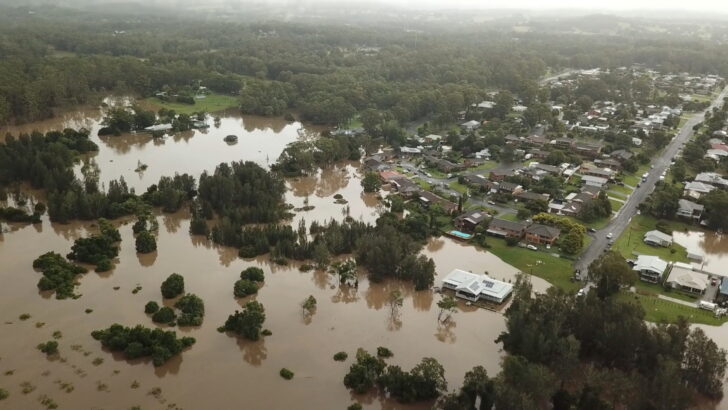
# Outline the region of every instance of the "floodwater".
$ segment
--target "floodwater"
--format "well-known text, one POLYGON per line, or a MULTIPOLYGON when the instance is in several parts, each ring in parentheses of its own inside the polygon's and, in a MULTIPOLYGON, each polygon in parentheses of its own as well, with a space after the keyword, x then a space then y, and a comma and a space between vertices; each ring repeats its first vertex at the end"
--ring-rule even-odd
POLYGON ((673 237, 674 241, 683 246, 690 252, 696 252, 704 255, 702 264, 695 264, 703 270, 725 276, 728 276, 728 270, 725 269, 728 264, 728 235, 710 231, 696 230, 694 231, 673 231, 673 237))
MULTIPOLYGON (((123 176, 129 187, 142 194, 149 186, 158 182, 160 177, 186 173, 198 178, 203 171, 213 172, 216 166, 222 162, 241 161, 252 161, 266 167, 275 162, 287 144, 297 140, 314 137, 322 129, 297 122, 288 122, 278 116, 274 118, 242 115, 235 110, 227 110, 214 114, 220 117, 220 123, 214 123, 213 116, 208 115, 207 121, 210 127, 206 129, 188 131, 159 139, 153 139, 149 133, 124 134, 119 136, 97 136, 103 117, 103 109, 87 107, 71 111, 61 112, 53 119, 17 126, 0 127, 0 134, 4 140, 6 133, 14 135, 36 131, 43 132, 83 127, 91 131, 90 138, 99 145, 99 152, 88 156, 96 162, 101 170, 100 183, 107 187, 109 181, 123 176), (224 141, 224 137, 231 134, 239 136, 238 143, 229 144, 224 141), (136 172, 140 164, 148 166, 145 170, 136 172)), ((77 175, 81 178, 81 163, 76 168, 77 175)))
MULTIPOLYGON (((369 283, 364 272, 360 272, 358 288, 340 286, 332 275, 322 271, 300 272, 296 264, 281 266, 269 264, 267 257, 248 260, 238 258, 236 249, 215 246, 205 239, 188 235, 189 217, 185 209, 175 214, 159 214, 158 252, 146 255, 136 254, 130 220, 117 221, 122 235, 121 251, 113 271, 101 274, 90 272, 79 279, 78 300, 58 300, 37 290, 36 284, 41 275, 32 269, 32 261, 47 250, 67 254, 74 240, 95 230, 92 223, 52 224, 46 219, 38 226, 3 224, 5 232, 0 235, 0 327, 0 386, 11 393, 2 404, 12 409, 41 409, 43 396, 68 409, 127 409, 136 405, 146 408, 223 409, 243 407, 253 409, 305 408, 320 409, 344 408, 356 400, 371 409, 416 409, 429 407, 429 403, 405 406, 378 395, 351 395, 342 382, 359 346, 371 351, 385 345, 396 354, 388 362, 409 369, 425 357, 434 357, 444 365, 450 389, 458 388, 466 371, 483 364, 491 375, 498 372, 502 351, 494 341, 505 328, 502 314, 460 304, 451 321, 443 325, 437 321, 439 295, 430 291, 415 292, 410 284, 393 281, 369 283), (157 369, 149 361, 127 361, 102 349, 89 333, 113 324, 155 326, 143 311, 146 301, 162 302, 159 285, 173 271, 185 276, 186 291, 199 295, 206 303, 206 315, 202 327, 178 329, 182 334, 196 337, 197 344, 157 369), (266 307, 266 327, 274 333, 258 342, 243 341, 215 331, 227 317, 247 301, 234 299, 232 289, 240 271, 250 266, 261 266, 266 274, 266 282, 255 298, 266 307), (62 332, 59 358, 48 359, 34 347, 50 339, 56 329, 62 332), (303 317, 300 303, 311 294, 319 301, 313 317, 303 317), (391 291, 398 289, 404 296, 404 304, 395 315, 387 304, 391 291), (294 380, 286 381, 277 374, 283 366, 295 372, 294 380), (349 352, 349 359, 342 364, 331 357, 339 351, 349 352), (31 314, 30 320, 20 321, 20 314, 31 314)), ((300 124, 228 114, 223 115, 220 128, 169 138, 161 145, 144 136, 92 137, 101 146, 97 158, 103 182, 124 175, 130 185, 141 191, 162 176, 184 171, 195 175, 224 161, 239 160, 274 161, 287 142, 300 138, 300 124), (235 132, 241 137, 237 145, 227 146, 221 136, 235 132), (142 176, 134 173, 138 159, 150 166, 142 176)), ((287 180, 286 201, 296 207, 313 206, 312 210, 296 212, 291 224, 349 217, 373 223, 382 210, 377 194, 362 194, 357 163, 344 163, 307 177, 287 180), (347 204, 335 204, 335 195, 340 194, 347 204)), ((437 262, 437 283, 454 268, 488 273, 497 279, 514 280, 517 270, 486 251, 445 238, 432 238, 422 251, 437 262)), ((101 117, 96 109, 26 126, 26 130, 82 125, 95 130, 101 117)), ((542 292, 549 284, 534 277, 534 288, 542 292)))

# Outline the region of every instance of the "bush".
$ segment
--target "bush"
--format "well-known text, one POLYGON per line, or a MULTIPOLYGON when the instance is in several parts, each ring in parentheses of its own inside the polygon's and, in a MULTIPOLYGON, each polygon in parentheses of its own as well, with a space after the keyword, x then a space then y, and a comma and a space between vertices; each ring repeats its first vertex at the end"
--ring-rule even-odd
POLYGON ((237 311, 233 314, 229 316, 224 325, 217 330, 222 331, 231 331, 238 335, 254 341, 260 339, 260 332, 265 319, 265 314, 263 305, 256 301, 251 301, 246 304, 242 312, 237 311))
POLYGON ((280 371, 280 376, 285 379, 288 380, 292 379, 294 377, 294 373, 288 369, 284 368, 283 367, 280 371))
POLYGON ((145 305, 145 309, 144 309, 146 314, 153 314, 159 311, 159 305, 154 301, 150 301, 145 305))
POLYGON ((119 324, 115 324, 106 329, 92 332, 92 338, 101 341, 102 345, 112 351, 121 351, 126 359, 135 359, 150 356, 155 366, 160 366, 187 347, 191 346, 195 343, 195 339, 191 337, 183 337, 178 339, 176 333, 172 331, 165 331, 161 329, 149 329, 139 325, 133 328, 125 327, 119 324))
POLYGON ((265 329, 261 331, 261 335, 266 336, 270 336, 272 335, 272 331, 268 329, 265 329))
POLYGON ((347 407, 347 410, 362 410, 362 405, 359 403, 354 403, 347 407))
POLYGON ((161 291, 164 298, 173 298, 183 293, 184 293, 184 278, 180 275, 176 273, 173 273, 162 283, 161 287, 161 291))
POLYGON ((344 361, 348 358, 348 354, 346 352, 342 351, 341 352, 337 352, 333 357, 334 360, 337 361, 344 361))
POLYGON ((381 358, 388 358, 393 356, 393 354, 391 350, 385 347, 381 347, 381 346, 377 348, 377 356, 381 358))
POLYGON ((234 297, 240 298, 248 296, 257 293, 259 286, 257 283, 246 279, 241 279, 236 281, 234 285, 234 297))
POLYGON ((38 344, 37 349, 44 353, 48 355, 53 355, 58 353, 58 342, 54 340, 52 340, 44 343, 38 344))
POLYGON ((106 272, 112 269, 113 267, 111 260, 107 259, 103 259, 98 262, 96 267, 95 270, 96 273, 106 272))
POLYGON ((168 307, 163 307, 153 314, 152 318, 153 322, 158 323, 164 323, 162 324, 170 323, 174 321, 176 317, 176 315, 173 309, 168 307))
POLYGON ((519 238, 515 237, 508 237, 505 239, 506 245, 511 247, 517 245, 519 241, 519 238))
POLYGON ((136 251, 139 253, 149 253, 153 252, 157 250, 157 246, 155 237, 148 231, 144 230, 136 236, 136 251))
POLYGON ((33 268, 42 271, 43 276, 39 281, 37 286, 41 291, 56 290, 56 299, 64 299, 70 297, 74 297, 74 288, 76 284, 75 280, 76 276, 87 272, 86 268, 68 262, 60 255, 54 252, 49 252, 37 258, 33 263, 33 268))
POLYGON ((249 267, 241 272, 240 277, 242 279, 246 279, 255 282, 264 282, 264 273, 262 269, 257 267, 249 267))
POLYGON ((8 394, 7 390, 0 388, 0 400, 3 400, 9 397, 9 392, 8 394))
POLYGON ((202 324, 205 310, 203 301, 197 296, 193 294, 187 294, 181 298, 175 303, 175 307, 181 311, 182 313, 177 321, 178 326, 199 326, 202 324))

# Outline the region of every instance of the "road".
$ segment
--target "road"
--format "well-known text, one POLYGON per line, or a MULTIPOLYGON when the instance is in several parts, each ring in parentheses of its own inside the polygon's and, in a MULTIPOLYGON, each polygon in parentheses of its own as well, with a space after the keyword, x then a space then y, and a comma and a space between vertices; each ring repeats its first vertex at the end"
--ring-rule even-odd
POLYGON ((627 227, 633 217, 637 212, 639 204, 643 202, 654 189, 662 172, 668 169, 670 163, 684 143, 688 141, 693 134, 693 127, 703 121, 705 112, 721 105, 728 92, 728 86, 713 100, 711 105, 706 111, 693 115, 678 132, 676 136, 663 151, 661 155, 652 161, 654 168, 650 170, 646 181, 633 192, 617 214, 606 227, 596 232, 593 236, 593 240, 574 265, 575 269, 581 271, 581 277, 585 278, 589 264, 602 254, 608 245, 607 233, 612 233, 614 239, 618 238, 627 227))

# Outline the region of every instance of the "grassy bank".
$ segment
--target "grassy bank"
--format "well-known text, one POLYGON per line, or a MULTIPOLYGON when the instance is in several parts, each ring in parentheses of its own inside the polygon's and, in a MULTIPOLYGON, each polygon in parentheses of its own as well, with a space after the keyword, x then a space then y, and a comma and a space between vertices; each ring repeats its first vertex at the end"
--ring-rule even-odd
POLYGON ((675 323, 680 316, 685 317, 689 322, 703 324, 718 326, 728 321, 728 317, 722 317, 718 318, 711 312, 661 299, 651 296, 646 296, 624 292, 618 296, 623 299, 641 305, 646 314, 645 319, 652 322, 656 322, 675 323))
POLYGON ((145 98, 143 102, 158 109, 164 108, 173 110, 177 113, 182 114, 190 114, 196 112, 205 112, 210 113, 223 110, 229 108, 237 107, 239 105, 237 97, 213 93, 202 99, 195 99, 195 104, 188 104, 173 102, 165 102, 156 97, 145 98))
POLYGON ((579 288, 579 284, 569 281, 573 273, 572 261, 554 256, 542 251, 534 251, 524 248, 507 246, 504 240, 496 238, 488 238, 487 243, 491 246, 487 250, 500 258, 505 262, 515 267, 525 273, 532 273, 533 275, 544 279, 553 285, 566 290, 575 290, 579 288))
MULTIPOLYGON (((656 229, 656 225, 658 220, 652 217, 643 215, 636 215, 631 221, 629 226, 615 242, 612 248, 620 253, 626 258, 633 258, 635 254, 655 255, 667 261, 688 262, 687 253, 686 249, 681 245, 674 243, 668 248, 651 246, 644 243, 643 238, 646 232, 656 229)), ((668 221, 664 221, 672 230, 684 229, 684 224, 678 222, 668 221)))

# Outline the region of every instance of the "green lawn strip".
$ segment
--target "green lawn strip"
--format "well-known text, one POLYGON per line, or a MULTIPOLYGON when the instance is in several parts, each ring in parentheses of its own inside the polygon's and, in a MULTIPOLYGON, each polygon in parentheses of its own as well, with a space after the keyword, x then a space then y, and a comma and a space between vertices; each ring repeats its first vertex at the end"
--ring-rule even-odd
POLYGON ((649 283, 638 280, 635 283, 634 287, 639 291, 645 292, 653 294, 661 294, 667 297, 683 300, 689 302, 697 303, 697 298, 693 295, 688 294, 677 290, 666 290, 662 285, 649 283))
POLYGON ((612 185, 608 191, 607 192, 627 197, 632 194, 633 190, 629 187, 616 185, 612 185))
MULTIPOLYGON (((579 288, 579 284, 570 281, 573 271, 572 261, 562 258, 557 257, 542 251, 534 251, 516 246, 511 247, 507 246, 504 240, 497 238, 488 238, 487 243, 491 247, 487 249, 505 262, 515 267, 525 273, 531 273, 535 276, 540 277, 544 279, 553 285, 566 290, 575 290, 579 288)), ((498 277, 497 272, 493 276, 498 277)))
POLYGON ((478 171, 483 170, 489 170, 495 168, 498 164, 497 162, 488 160, 477 166, 477 167, 470 168, 468 169, 478 171))
POLYGON ((511 221, 519 221, 521 220, 517 218, 517 214, 513 213, 502 213, 497 216, 498 220, 499 219, 511 221))
POLYGON ((425 172, 430 174, 432 177, 437 178, 446 178, 447 175, 437 169, 433 168, 427 168, 426 167, 425 172))
POLYGON ((363 128, 363 124, 359 116, 357 115, 351 120, 347 126, 348 130, 349 129, 363 128))
POLYGON ((624 204, 623 202, 620 202, 610 197, 609 196, 609 201, 611 205, 612 211, 617 212, 615 211, 619 211, 624 204))
POLYGON ((469 188, 466 186, 461 184, 456 181, 454 181, 448 184, 449 188, 450 188, 460 193, 460 194, 464 194, 468 192, 469 188))
POLYGON ((633 173, 625 173, 622 179, 625 184, 632 186, 636 186, 641 180, 642 175, 646 172, 648 172, 650 168, 649 164, 644 164, 639 167, 637 171, 633 173))
MULTIPOLYGON (((688 262, 687 253, 686 249, 682 246, 675 243, 669 248, 651 246, 644 243, 643 240, 644 234, 649 231, 654 230, 658 221, 653 217, 642 215, 636 215, 632 220, 627 228, 615 242, 612 248, 620 253, 626 258, 634 258, 636 254, 656 255, 667 261, 688 262)), ((668 221, 664 221, 672 230, 683 229, 685 225, 678 222, 668 221)))
POLYGON ((413 178, 413 182, 414 182, 424 190, 428 191, 432 188, 430 184, 426 181, 420 178, 413 178))
POLYGON ((650 296, 645 296, 629 292, 623 292, 617 297, 630 302, 640 304, 645 312, 645 319, 652 322, 658 322, 675 323, 681 316, 686 318, 690 322, 718 326, 728 321, 728 317, 724 316, 717 319, 711 312, 665 300, 650 296))
POLYGON ((173 110, 179 114, 189 114, 197 112, 205 112, 209 113, 223 110, 228 108, 237 107, 239 104, 238 97, 212 93, 208 95, 204 98, 200 99, 195 99, 195 104, 188 104, 173 102, 165 102, 156 97, 151 97, 144 100, 146 102, 154 106, 173 110))

